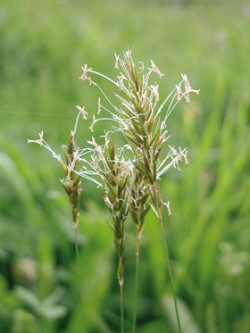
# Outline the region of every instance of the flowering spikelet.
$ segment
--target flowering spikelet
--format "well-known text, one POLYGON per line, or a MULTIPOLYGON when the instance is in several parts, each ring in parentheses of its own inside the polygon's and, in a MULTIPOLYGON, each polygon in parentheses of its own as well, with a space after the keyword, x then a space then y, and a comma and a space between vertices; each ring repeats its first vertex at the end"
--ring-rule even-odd
POLYGON ((93 140, 89 143, 95 146, 97 156, 93 157, 93 165, 96 171, 100 176, 102 180, 105 193, 104 196, 104 201, 112 217, 112 227, 114 234, 114 240, 116 251, 118 258, 118 266, 117 275, 120 286, 123 287, 124 273, 123 260, 125 243, 124 224, 128 216, 129 210, 129 175, 130 171, 129 166, 121 154, 119 155, 115 153, 115 149, 113 141, 107 138, 103 147, 100 146, 93 140))
POLYGON ((78 224, 79 218, 79 213, 80 201, 82 193, 81 182, 81 177, 75 173, 78 159, 77 150, 78 152, 75 142, 75 133, 71 130, 70 138, 68 143, 67 150, 65 153, 66 165, 67 165, 65 170, 66 172, 66 178, 61 181, 64 188, 69 198, 70 203, 71 207, 74 227, 75 233, 78 224))
POLYGON ((138 233, 141 234, 144 221, 147 214, 150 208, 149 192, 147 187, 145 183, 145 180, 143 176, 138 170, 134 168, 134 172, 133 181, 130 187, 130 194, 131 198, 130 213, 131 217, 137 228, 138 233))
POLYGON ((124 53, 123 59, 119 56, 115 55, 115 68, 120 71, 116 81, 86 66, 83 67, 83 74, 80 78, 90 82, 98 88, 111 107, 110 110, 103 106, 99 99, 98 106, 98 110, 104 109, 111 118, 94 118, 91 128, 93 130, 95 124, 99 121, 109 119, 113 120, 116 125, 111 132, 120 131, 127 141, 127 145, 133 154, 133 179, 130 191, 131 193, 131 213, 134 221, 138 221, 138 216, 142 214, 140 218, 144 218, 149 206, 148 196, 151 197, 151 206, 159 217, 163 204, 160 193, 158 183, 161 177, 169 168, 174 167, 180 170, 179 163, 183 159, 187 164, 187 152, 185 148, 178 151, 173 147, 169 147, 169 152, 162 157, 162 149, 165 143, 169 138, 168 132, 166 128, 166 123, 169 116, 180 100, 185 99, 188 103, 190 100, 190 93, 199 93, 199 90, 192 89, 186 74, 182 74, 182 80, 168 96, 161 102, 158 89, 158 84, 151 84, 151 77, 153 73, 161 78, 164 75, 152 60, 151 65, 147 70, 142 62, 137 68, 132 58, 132 52, 129 50, 124 53), (115 106, 103 91, 103 90, 90 76, 91 74, 99 76, 106 79, 114 85, 118 91, 115 95, 118 102, 115 106), (136 208, 140 206, 140 213, 136 208))
POLYGON ((65 178, 61 180, 62 185, 66 192, 68 196, 70 203, 72 213, 72 217, 75 237, 76 237, 76 232, 79 219, 79 214, 80 202, 82 193, 81 182, 81 176, 77 174, 76 166, 80 158, 80 152, 75 143, 75 135, 78 121, 81 114, 85 120, 87 114, 84 110, 84 108, 76 107, 79 111, 78 115, 76 119, 75 126, 73 131, 71 131, 69 141, 67 146, 63 146, 65 160, 62 159, 60 155, 55 153, 55 152, 45 140, 43 136, 43 130, 39 135, 39 140, 28 140, 28 143, 35 143, 43 147, 51 153, 53 157, 59 161, 63 169, 65 176, 65 178))

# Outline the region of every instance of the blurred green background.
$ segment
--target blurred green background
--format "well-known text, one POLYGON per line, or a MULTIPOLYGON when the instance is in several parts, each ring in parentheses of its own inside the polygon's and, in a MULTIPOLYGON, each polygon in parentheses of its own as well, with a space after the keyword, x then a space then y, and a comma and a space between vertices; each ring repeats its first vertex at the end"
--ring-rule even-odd
MULTIPOLYGON (((169 2, 162 0, 85 1, 75 0, 12 0, 1 1, 0 12, 0 271, 0 333, 12 333, 99 332, 104 333, 119 332, 119 291, 116 279, 116 262, 113 247, 112 233, 107 223, 109 217, 102 203, 102 191, 83 181, 84 189, 78 239, 80 258, 78 264, 75 252, 70 207, 59 182, 63 175, 59 164, 37 145, 27 145, 27 139, 37 138, 40 131, 44 130, 46 139, 56 151, 60 152, 62 142, 66 144, 76 116, 76 105, 85 105, 90 119, 79 124, 77 140, 79 145, 84 146, 87 138, 92 134, 87 129, 97 108, 98 92, 78 79, 84 63, 110 76, 114 75, 114 53, 123 53, 129 46, 136 61, 142 60, 147 64, 152 59, 166 75, 161 82, 161 94, 166 95, 180 80, 180 73, 187 73, 193 87, 201 90, 199 97, 194 95, 192 103, 178 106, 168 123, 171 144, 188 148, 190 165, 182 168, 181 173, 174 170, 168 173, 161 183, 165 199, 171 201, 172 217, 164 217, 184 333, 250 333, 250 202, 248 197, 250 189, 250 137, 249 133, 250 115, 250 65, 249 60, 250 2, 234 0, 221 2, 182 0, 169 2)), ((152 213, 147 220, 142 241, 138 317, 138 332, 149 333, 162 332, 177 333, 170 286, 165 267, 159 228, 152 213)), ((132 312, 135 247, 133 239, 135 232, 131 227, 126 246, 125 297, 125 330, 130 333, 132 312)))

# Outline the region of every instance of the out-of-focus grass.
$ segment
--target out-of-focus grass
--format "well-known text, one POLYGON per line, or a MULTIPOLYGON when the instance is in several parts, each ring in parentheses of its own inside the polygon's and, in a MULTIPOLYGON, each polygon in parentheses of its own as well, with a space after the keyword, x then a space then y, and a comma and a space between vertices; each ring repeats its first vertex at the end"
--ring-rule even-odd
MULTIPOLYGON (((183 1, 176 5, 166 5, 164 1, 112 1, 22 1, 22 5, 13 0, 1 5, 0 22, 0 122, 1 126, 0 141, 0 332, 77 332, 116 332, 119 326, 119 304, 115 274, 115 264, 112 255, 112 237, 108 226, 106 214, 99 205, 103 194, 85 183, 81 222, 79 227, 80 267, 76 264, 71 223, 70 211, 59 181, 63 176, 57 163, 36 146, 27 146, 27 138, 34 138, 43 129, 47 139, 58 152, 62 143, 66 143, 76 115, 75 105, 85 105, 89 115, 89 121, 80 124, 77 139, 82 146, 90 134, 87 129, 91 121, 91 114, 96 111, 98 92, 85 86, 78 78, 84 63, 112 75, 114 61, 113 53, 119 53, 130 47, 135 59, 147 62, 152 58, 165 74, 160 93, 169 92, 180 77, 180 73, 187 72, 193 87, 201 89, 201 94, 192 103, 176 110, 169 122, 168 130, 177 140, 176 144, 187 145, 190 163, 179 173, 171 171, 162 184, 166 199, 171 201, 172 215, 170 219, 166 216, 166 227, 181 311, 181 316, 186 332, 224 333, 248 333, 250 324, 249 255, 249 151, 249 91, 250 81, 249 52, 249 7, 247 3, 235 1, 230 4, 211 4, 183 1), (80 293, 85 296, 82 304, 80 293)), ((171 307, 169 283, 162 266, 164 262, 158 227, 153 214, 146 223, 140 278, 139 327, 142 332, 175 331, 174 315, 171 307)), ((130 328, 134 259, 134 243, 128 239, 126 266, 126 328, 130 328)))

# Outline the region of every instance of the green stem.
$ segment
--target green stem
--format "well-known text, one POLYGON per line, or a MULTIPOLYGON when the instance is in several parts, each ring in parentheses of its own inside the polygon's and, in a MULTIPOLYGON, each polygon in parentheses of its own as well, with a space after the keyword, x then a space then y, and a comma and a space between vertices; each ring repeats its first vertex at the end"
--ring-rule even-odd
POLYGON ((132 332, 135 333, 136 333, 136 328, 137 312, 138 294, 138 284, 139 266, 140 248, 140 239, 141 231, 138 229, 136 241, 136 261, 135 276, 135 280, 134 295, 134 299, 133 318, 133 325, 132 332))
POLYGON ((124 304, 123 289, 123 285, 120 285, 120 319, 121 333, 124 333, 124 304))
POLYGON ((159 214, 159 219, 161 231, 164 243, 165 251, 164 250, 166 264, 168 268, 168 270, 170 281, 172 291, 174 302, 175 311, 177 320, 178 329, 178 333, 182 333, 181 325, 180 320, 177 302, 176 294, 174 286, 174 282, 171 265, 170 260, 168 245, 166 237, 166 234, 163 223, 162 216, 163 215, 159 214))
POLYGON ((124 299, 123 295, 124 277, 124 273, 123 258, 121 255, 119 258, 118 265, 117 276, 120 289, 120 319, 121 333, 124 333, 124 299))

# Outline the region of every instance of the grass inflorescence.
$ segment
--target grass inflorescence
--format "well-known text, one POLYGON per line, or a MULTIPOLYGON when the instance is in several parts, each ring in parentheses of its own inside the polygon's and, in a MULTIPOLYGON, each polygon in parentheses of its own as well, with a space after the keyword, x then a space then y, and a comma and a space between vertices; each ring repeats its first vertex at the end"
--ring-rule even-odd
POLYGON ((163 207, 166 206, 170 215, 170 202, 164 202, 161 194, 160 181, 163 175, 172 167, 180 170, 180 162, 188 163, 186 149, 176 148, 167 144, 170 137, 167 127, 168 118, 178 103, 183 99, 189 102, 191 93, 199 93, 199 90, 194 90, 191 86, 186 75, 182 73, 182 79, 168 95, 161 100, 158 83, 152 83, 152 76, 161 79, 164 75, 152 60, 148 68, 141 62, 136 65, 133 60, 131 51, 127 50, 122 57, 115 55, 115 67, 119 72, 115 80, 85 65, 82 68, 80 79, 99 89, 101 96, 98 101, 98 114, 94 115, 90 129, 93 133, 95 124, 108 119, 113 124, 104 132, 102 143, 98 143, 100 139, 93 136, 86 148, 78 148, 75 143, 75 137, 78 120, 81 113, 85 119, 88 115, 83 107, 77 107, 79 112, 74 129, 71 133, 70 138, 65 154, 65 163, 50 147, 43 138, 42 132, 39 140, 28 140, 46 147, 62 165, 66 176, 62 183, 69 197, 75 231, 78 223, 80 198, 82 193, 80 180, 82 177, 95 183, 104 190, 104 201, 111 215, 112 220, 110 225, 113 230, 115 249, 118 260, 117 277, 120 288, 121 331, 124 332, 124 309, 123 300, 124 278, 125 224, 129 216, 136 228, 136 258, 134 304, 132 324, 132 331, 136 332, 136 323, 140 245, 145 219, 151 208, 154 212, 159 221, 164 240, 166 259, 166 265, 169 273, 179 333, 181 333, 181 325, 178 310, 168 249, 163 221, 163 207), (100 77, 113 85, 114 90, 115 102, 108 95, 103 87, 94 78, 100 77), (125 143, 119 147, 114 144, 115 138, 119 133, 122 137, 125 143), (99 115, 105 112, 106 116, 99 115), (104 98, 105 104, 101 103, 104 98))

